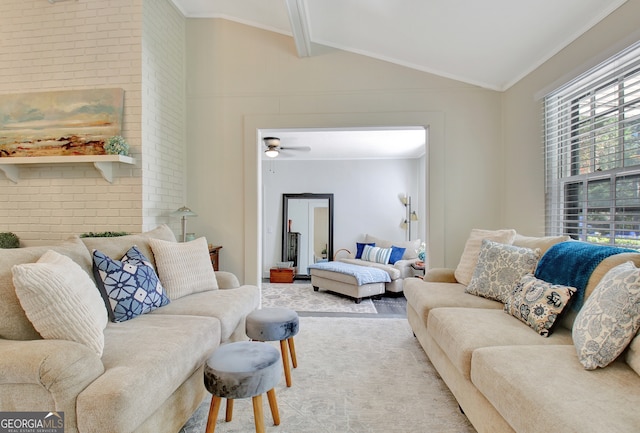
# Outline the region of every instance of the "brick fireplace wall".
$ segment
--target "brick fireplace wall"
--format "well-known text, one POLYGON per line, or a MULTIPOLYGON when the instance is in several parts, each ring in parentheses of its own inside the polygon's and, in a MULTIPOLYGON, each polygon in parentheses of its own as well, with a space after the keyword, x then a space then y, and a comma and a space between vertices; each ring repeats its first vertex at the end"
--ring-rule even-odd
POLYGON ((74 233, 109 230, 138 232, 168 221, 177 229, 178 223, 168 218, 168 211, 182 204, 184 192, 183 166, 184 140, 184 61, 177 47, 184 44, 184 17, 166 0, 73 0, 51 4, 45 0, 3 0, 0 4, 0 94, 72 89, 121 88, 126 92, 122 134, 129 143, 135 166, 122 165, 115 169, 113 183, 106 182, 91 164, 58 164, 21 168, 19 183, 13 183, 0 174, 0 231, 14 231, 25 244, 64 239, 74 233), (178 149, 179 157, 162 157, 166 149, 178 149), (165 43, 172 38, 173 44, 165 43))

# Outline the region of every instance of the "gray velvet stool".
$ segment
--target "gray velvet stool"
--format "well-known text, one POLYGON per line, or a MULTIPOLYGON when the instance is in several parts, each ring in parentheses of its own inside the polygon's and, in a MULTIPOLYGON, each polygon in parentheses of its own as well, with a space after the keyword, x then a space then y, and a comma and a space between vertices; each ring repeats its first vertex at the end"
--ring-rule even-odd
POLYGON ((217 418, 222 398, 227 398, 226 419, 227 423, 232 420, 233 399, 252 397, 255 423, 257 433, 264 433, 265 429, 262 405, 262 394, 266 392, 275 426, 280 424, 278 408, 274 388, 280 380, 282 375, 280 355, 275 347, 258 342, 243 341, 226 344, 219 347, 206 362, 204 369, 204 383, 206 388, 213 395, 210 407, 206 429, 206 433, 214 433, 217 418))
POLYGON ((293 367, 297 368, 297 361, 293 337, 298 333, 299 327, 299 321, 298 314, 294 310, 283 308, 263 308, 251 312, 246 318, 246 334, 250 339, 258 341, 279 341, 282 355, 282 359, 287 387, 291 387, 291 376, 288 355, 290 351, 293 367), (287 343, 289 347, 289 351, 287 351, 287 343))

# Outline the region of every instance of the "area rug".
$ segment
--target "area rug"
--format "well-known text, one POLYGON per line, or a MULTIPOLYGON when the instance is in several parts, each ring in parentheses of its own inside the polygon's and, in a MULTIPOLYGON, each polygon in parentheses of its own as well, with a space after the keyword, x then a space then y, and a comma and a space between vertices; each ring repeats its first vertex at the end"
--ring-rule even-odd
POLYGON ((321 289, 316 293, 311 284, 262 283, 262 307, 280 307, 289 308, 301 312, 319 312, 376 314, 377 312, 371 299, 363 299, 360 304, 356 304, 354 299, 321 289))
MULTIPOLYGON (((429 432, 471 433, 475 431, 466 418, 459 410, 456 401, 433 367, 411 331, 406 319, 300 317, 300 332, 295 338, 298 367, 292 371, 292 387, 287 388, 283 378, 276 388, 281 424, 275 427, 265 398, 263 399, 266 433, 404 433, 429 432)), ((239 399, 234 402, 233 420, 228 423, 224 421, 224 407, 220 411, 215 432, 224 433, 255 432, 251 399, 239 399)), ((210 399, 206 398, 181 433, 203 433, 205 429, 210 399)))

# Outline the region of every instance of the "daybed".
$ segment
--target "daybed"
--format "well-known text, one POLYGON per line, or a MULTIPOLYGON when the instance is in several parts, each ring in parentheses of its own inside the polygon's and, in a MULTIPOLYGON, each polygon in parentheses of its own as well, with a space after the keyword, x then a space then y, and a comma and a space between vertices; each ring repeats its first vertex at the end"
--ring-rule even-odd
POLYGON ((419 260, 417 251, 420 246, 420 239, 412 241, 393 242, 366 234, 363 242, 356 243, 355 253, 349 253, 349 257, 336 257, 336 261, 353 265, 381 269, 389 275, 389 279, 381 279, 368 284, 359 284, 352 275, 341 272, 322 269, 314 269, 313 265, 309 267, 311 275, 311 283, 315 289, 321 288, 353 297, 358 303, 363 297, 376 296, 388 292, 397 294, 402 293, 404 279, 413 276, 412 264, 419 260), (395 248, 401 255, 388 262, 383 259, 381 264, 373 257, 363 256, 366 246, 380 248, 388 250, 395 248))
POLYGON ((602 254, 595 270, 582 267, 588 261, 576 260, 570 250, 584 247, 584 243, 561 238, 532 238, 516 235, 512 230, 496 231, 473 230, 457 269, 431 269, 423 280, 415 278, 405 280, 408 320, 419 342, 466 415, 478 432, 638 432, 640 425, 640 337, 634 337, 640 324, 640 282, 639 271, 631 263, 640 264, 640 254, 627 252, 612 255, 602 254), (587 283, 583 289, 545 283, 542 276, 549 277, 587 283), (610 312, 625 304, 627 311, 614 320, 610 312), (497 287, 488 279, 511 287, 507 292, 492 291, 497 287), (548 310, 557 302, 562 313, 548 310), (531 251, 540 250, 531 262, 531 251), (527 260, 512 259, 518 255, 527 260))
POLYGON ((113 238, 73 238, 55 245, 3 250, 0 257, 0 411, 52 411, 64 413, 65 431, 86 433, 177 432, 199 405, 206 394, 203 382, 203 365, 212 352, 222 343, 246 338, 244 331, 244 317, 259 306, 259 289, 254 286, 240 286, 234 275, 226 272, 213 273, 204 237, 188 243, 177 243, 169 227, 163 226, 146 233, 113 238), (122 291, 123 298, 109 298, 116 295, 115 287, 133 274, 139 286, 132 298, 122 291), (149 262, 156 268, 161 286, 149 271, 149 262), (97 291, 98 278, 108 290, 97 291), (107 268, 100 267, 95 263, 107 263, 107 268), (49 283, 57 286, 49 291, 49 283), (139 253, 149 260, 143 261, 139 253))

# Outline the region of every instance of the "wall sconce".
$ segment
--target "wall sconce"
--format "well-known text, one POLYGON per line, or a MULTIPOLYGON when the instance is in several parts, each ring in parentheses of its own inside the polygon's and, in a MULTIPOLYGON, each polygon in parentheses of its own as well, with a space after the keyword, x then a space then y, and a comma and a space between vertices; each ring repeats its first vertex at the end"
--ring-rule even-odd
POLYGON ((405 206, 406 214, 405 218, 401 224, 401 228, 402 228, 408 231, 408 240, 411 240, 411 223, 419 220, 417 213, 412 208, 411 196, 400 195, 399 198, 401 202, 405 206))
POLYGON ((170 214, 173 216, 177 216, 181 217, 182 225, 182 242, 186 242, 186 220, 188 216, 197 216, 197 214, 187 207, 183 206, 170 214))

